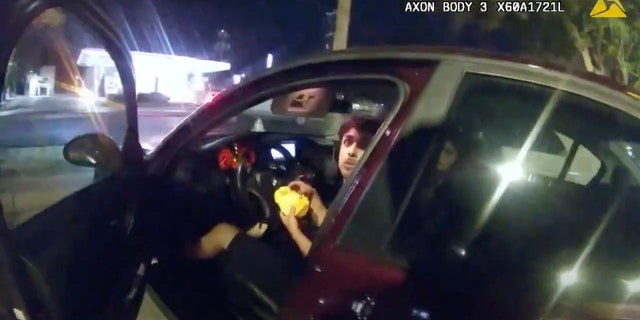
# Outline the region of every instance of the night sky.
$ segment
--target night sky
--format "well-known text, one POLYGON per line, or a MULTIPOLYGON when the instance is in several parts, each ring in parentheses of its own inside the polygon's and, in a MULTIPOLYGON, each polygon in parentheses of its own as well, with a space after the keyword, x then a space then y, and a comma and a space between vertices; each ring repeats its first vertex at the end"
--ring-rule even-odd
MULTIPOLYGON (((335 1, 327 1, 323 5, 320 1, 300 0, 262 0, 240 1, 182 0, 140 0, 122 10, 129 24, 135 39, 139 50, 199 56, 205 56, 210 53, 217 38, 217 30, 224 29, 230 33, 233 52, 232 61, 233 66, 250 66, 255 63, 263 64, 267 53, 273 52, 277 60, 287 60, 303 55, 321 51, 323 47, 324 25, 324 13, 335 6, 335 1), (162 32, 158 28, 159 23, 155 21, 154 7, 160 18, 171 47, 159 36, 162 32)), ((117 19, 122 16, 115 5, 110 11, 110 15, 117 19)))
MULTIPOLYGON (((117 5, 113 1, 109 11, 118 25, 125 26, 123 16, 130 25, 122 32, 128 35, 133 47, 139 50, 203 57, 211 53, 219 29, 225 29, 231 34, 232 64, 236 71, 262 65, 267 53, 274 53, 276 63, 286 61, 321 52, 324 47, 324 35, 326 31, 325 13, 336 7, 336 0, 261 0, 239 1, 189 0, 149 0, 123 1, 126 5, 117 5), (162 33, 156 17, 160 19, 168 40, 162 40, 162 33)), ((410 44, 475 46, 472 29, 463 34, 452 35, 447 32, 448 16, 440 14, 408 14, 404 12, 403 2, 396 0, 353 0, 349 42, 349 46, 392 45, 410 44)), ((509 48, 497 48, 505 51, 509 48)), ((498 42, 498 47, 505 47, 498 42)))
MULTIPOLYGON (((267 53, 273 53, 275 65, 323 52, 328 26, 325 13, 336 8, 337 0, 257 0, 235 1, 205 0, 109 0, 102 2, 113 23, 127 39, 132 50, 189 56, 201 58, 211 58, 218 30, 225 29, 231 36, 230 42, 232 47, 231 61, 233 73, 252 73, 263 68, 267 53)), ((352 0, 352 7, 349 37, 349 47, 357 47, 377 45, 448 45, 468 47, 479 47, 499 51, 515 51, 505 35, 496 34, 487 46, 486 38, 480 46, 477 26, 470 26, 459 34, 454 35, 449 31, 450 17, 444 14, 413 14, 404 12, 404 2, 399 0, 352 0)), ((77 20, 70 17, 65 25, 66 33, 75 55, 84 47, 103 47, 94 37, 85 32, 78 32, 83 29, 77 20)))

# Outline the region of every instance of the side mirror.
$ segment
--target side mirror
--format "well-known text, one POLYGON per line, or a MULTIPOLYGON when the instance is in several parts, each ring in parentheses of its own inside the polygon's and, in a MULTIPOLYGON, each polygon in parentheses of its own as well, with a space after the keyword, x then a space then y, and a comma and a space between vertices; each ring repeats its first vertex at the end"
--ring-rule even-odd
POLYGON ((122 154, 117 144, 109 137, 103 134, 95 133, 89 133, 77 137, 68 142, 63 149, 63 155, 65 160, 70 163, 77 166, 99 168, 113 172, 118 170, 122 162, 122 154))

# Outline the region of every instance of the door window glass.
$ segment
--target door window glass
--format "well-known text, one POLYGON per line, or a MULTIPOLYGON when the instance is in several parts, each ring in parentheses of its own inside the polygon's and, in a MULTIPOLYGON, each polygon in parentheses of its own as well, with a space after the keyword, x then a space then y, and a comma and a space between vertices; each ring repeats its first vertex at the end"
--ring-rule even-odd
POLYGON ((0 109, 0 130, 5 133, 0 138, 0 196, 4 209, 5 218, 11 228, 18 226, 60 200, 93 182, 93 169, 74 166, 66 162, 63 157, 63 146, 74 137, 88 133, 98 132, 111 136, 119 145, 123 141, 126 125, 123 106, 109 98, 122 92, 122 85, 113 62, 101 47, 101 42, 74 16, 60 9, 50 9, 43 13, 29 25, 22 35, 11 56, 6 82, 6 89, 0 109))
POLYGON ((637 304, 636 289, 632 284, 640 276, 635 252, 640 248, 637 213, 640 208, 636 195, 640 172, 629 153, 619 151, 640 141, 640 121, 626 113, 587 98, 564 92, 555 101, 556 89, 491 76, 469 75, 463 81, 445 125, 437 128, 424 128, 404 133, 361 202, 340 240, 342 246, 357 249, 374 257, 387 258, 410 267, 432 292, 426 295, 468 300, 468 312, 491 314, 500 318, 496 311, 516 317, 519 312, 542 316, 544 312, 582 312, 598 308, 637 304), (375 230, 376 236, 370 236, 366 229, 381 222, 384 227, 375 230))

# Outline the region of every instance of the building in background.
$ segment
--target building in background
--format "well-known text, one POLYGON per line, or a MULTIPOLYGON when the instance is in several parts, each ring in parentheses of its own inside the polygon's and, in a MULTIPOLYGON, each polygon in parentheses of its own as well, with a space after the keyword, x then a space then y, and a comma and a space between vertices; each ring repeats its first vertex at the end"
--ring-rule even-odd
MULTIPOLYGON (((133 51, 131 55, 136 77, 136 86, 138 93, 159 93, 168 97, 173 102, 194 102, 199 103, 207 89, 204 74, 226 70, 230 70, 231 66, 228 62, 198 59, 184 56, 177 56, 133 51)), ((107 52, 103 49, 86 48, 81 51, 77 61, 85 87, 99 96, 104 96, 122 93, 122 85, 113 61, 107 52)))
POLYGON ((32 96, 48 96, 54 94, 54 89, 56 81, 56 67, 48 65, 46 66, 42 66, 38 72, 29 72, 26 76, 26 86, 25 95, 32 96))

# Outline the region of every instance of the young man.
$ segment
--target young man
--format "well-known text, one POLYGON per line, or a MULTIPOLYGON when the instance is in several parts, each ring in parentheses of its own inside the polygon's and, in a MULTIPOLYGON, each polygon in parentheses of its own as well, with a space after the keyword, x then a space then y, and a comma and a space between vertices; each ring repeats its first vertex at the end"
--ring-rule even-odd
MULTIPOLYGON (((310 202, 310 223, 306 225, 301 224, 293 214, 286 215, 280 214, 281 220, 287 233, 278 234, 281 245, 270 245, 249 235, 233 225, 226 223, 220 223, 214 227, 196 243, 190 244, 187 248, 187 252, 190 257, 196 259, 211 259, 224 252, 223 260, 224 268, 251 280, 257 286, 272 295, 277 295, 283 293, 285 288, 304 271, 304 261, 310 250, 313 236, 326 217, 328 205, 325 201, 334 199, 321 199, 320 193, 313 187, 301 181, 293 181, 288 185, 293 189, 309 198, 310 202)), ((343 179, 348 178, 363 155, 366 148, 380 126, 380 121, 375 119, 353 116, 341 126, 339 131, 340 143, 338 158, 338 169, 343 179)), ((273 297, 278 301, 283 297, 273 297)))

